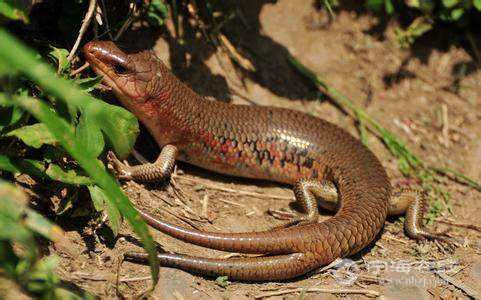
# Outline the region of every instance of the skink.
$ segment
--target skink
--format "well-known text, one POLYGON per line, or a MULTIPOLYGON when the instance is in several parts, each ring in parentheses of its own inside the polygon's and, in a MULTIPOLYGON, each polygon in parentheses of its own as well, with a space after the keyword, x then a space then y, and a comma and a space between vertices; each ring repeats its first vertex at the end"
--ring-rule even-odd
MULTIPOLYGON (((408 235, 418 239, 439 237, 424 230, 421 223, 425 200, 422 194, 413 190, 393 191, 384 168, 372 152, 344 130, 324 120, 299 112, 281 108, 234 105, 213 101, 200 96, 174 76, 151 50, 128 55, 113 43, 106 41, 92 41, 84 46, 83 51, 86 59, 96 73, 100 75, 125 107, 135 114, 150 132, 162 149, 158 160, 154 163, 130 167, 122 164, 113 154, 108 154, 119 178, 138 180, 155 180, 169 176, 177 159, 210 170, 229 175, 268 180, 292 185, 296 198, 305 213, 285 227, 259 232, 233 233, 206 232, 185 228, 162 221, 139 209, 140 213, 151 226, 178 239, 209 248, 232 252, 266 254, 262 257, 226 259, 205 258, 179 254, 159 253, 158 258, 162 265, 213 276, 225 275, 234 280, 258 281, 290 279, 299 276, 342 257, 352 255, 367 246, 381 230, 388 214, 407 213, 405 228, 408 235), (337 213, 325 222, 318 222, 317 200, 326 200, 331 209, 335 206, 337 213)), ((130 254, 126 256, 132 260, 145 260, 145 254, 130 254)))

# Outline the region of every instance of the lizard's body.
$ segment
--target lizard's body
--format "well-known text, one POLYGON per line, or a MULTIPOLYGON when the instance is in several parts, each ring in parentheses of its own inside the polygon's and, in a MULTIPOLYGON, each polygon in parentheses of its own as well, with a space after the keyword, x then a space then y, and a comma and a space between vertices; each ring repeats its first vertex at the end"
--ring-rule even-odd
MULTIPOLYGON (((97 73, 101 75, 124 105, 140 119, 163 149, 159 160, 154 164, 130 169, 124 173, 125 177, 152 180, 159 177, 168 176, 176 158, 224 174, 268 180, 294 185, 296 197, 308 212, 298 226, 261 232, 233 233, 213 233, 187 229, 158 220, 141 211, 144 218, 157 229, 188 242, 220 250, 244 253, 260 253, 270 255, 265 257, 230 259, 209 259, 176 254, 158 254, 161 264, 210 275, 228 275, 231 279, 250 280, 277 280, 295 277, 333 261, 357 252, 368 245, 380 231, 388 213, 399 213, 409 208, 413 217, 406 228, 416 237, 433 237, 419 228, 419 216, 422 211, 422 203, 418 194, 411 193, 394 204, 390 182, 382 165, 372 152, 344 130, 326 121, 296 111, 278 108, 231 105, 208 100, 200 96, 178 80, 152 52, 127 55, 110 42, 91 42, 84 47, 86 58, 97 73), (326 187, 338 195, 340 200, 339 208, 335 216, 321 223, 317 222, 317 208, 314 198, 327 196, 326 187)), ((116 169, 123 168, 117 160, 116 169)), ((141 254, 130 257, 141 259, 141 254)))

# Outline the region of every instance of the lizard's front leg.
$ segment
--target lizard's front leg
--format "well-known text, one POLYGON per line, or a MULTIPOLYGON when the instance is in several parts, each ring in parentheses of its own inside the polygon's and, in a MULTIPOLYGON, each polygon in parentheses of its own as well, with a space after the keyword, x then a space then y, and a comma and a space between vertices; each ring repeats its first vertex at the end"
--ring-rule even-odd
POLYGON ((172 145, 165 145, 162 149, 157 159, 154 163, 150 163, 133 166, 129 166, 123 163, 117 158, 113 152, 109 152, 107 157, 118 179, 139 181, 144 182, 149 182, 160 181, 170 177, 173 171, 178 151, 176 147, 172 145))

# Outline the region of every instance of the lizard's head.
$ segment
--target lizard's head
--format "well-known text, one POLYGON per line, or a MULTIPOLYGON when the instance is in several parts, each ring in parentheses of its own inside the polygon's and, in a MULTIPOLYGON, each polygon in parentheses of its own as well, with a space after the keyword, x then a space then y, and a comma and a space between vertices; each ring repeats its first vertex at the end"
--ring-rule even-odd
POLYGON ((153 104, 149 102, 159 99, 159 94, 162 88, 161 86, 162 78, 168 71, 166 66, 157 57, 152 51, 146 51, 130 54, 126 53, 120 49, 112 41, 92 41, 83 46, 83 52, 86 60, 97 74, 103 76, 104 83, 111 87, 114 93, 126 108, 137 112, 143 106, 147 107, 153 104))

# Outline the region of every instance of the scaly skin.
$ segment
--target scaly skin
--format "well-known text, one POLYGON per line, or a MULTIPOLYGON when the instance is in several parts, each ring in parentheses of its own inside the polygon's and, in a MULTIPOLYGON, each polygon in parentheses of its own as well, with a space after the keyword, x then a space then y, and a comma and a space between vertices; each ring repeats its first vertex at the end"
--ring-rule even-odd
POLYGON ((158 254, 162 265, 177 267, 209 275, 227 275, 230 279, 249 280, 281 280, 299 276, 341 257, 352 255, 367 246, 380 231, 386 219, 391 193, 391 186, 384 168, 372 152, 344 130, 326 121, 296 111, 271 107, 260 107, 233 105, 210 101, 198 95, 176 78, 152 52, 126 54, 110 42, 93 41, 84 46, 85 57, 96 72, 104 76, 105 81, 124 105, 140 119, 161 146, 172 145, 178 149, 178 159, 220 173, 251 178, 263 179, 290 184, 306 178, 326 179, 335 183, 341 203, 336 215, 323 222, 261 232, 233 233, 211 233, 188 229, 154 219, 142 212, 148 222, 169 235, 191 243, 220 250, 244 253, 262 253, 270 256, 227 260, 199 258, 174 254, 158 254))

